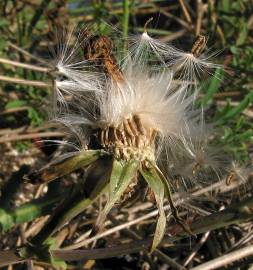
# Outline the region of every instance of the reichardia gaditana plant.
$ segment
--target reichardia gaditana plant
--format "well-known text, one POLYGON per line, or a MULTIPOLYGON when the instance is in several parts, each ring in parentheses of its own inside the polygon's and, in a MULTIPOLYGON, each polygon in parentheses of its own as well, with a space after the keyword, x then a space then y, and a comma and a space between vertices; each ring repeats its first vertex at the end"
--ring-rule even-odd
POLYGON ((186 224, 179 216, 171 195, 174 191, 175 174, 180 177, 182 186, 187 187, 186 179, 192 183, 198 182, 198 177, 211 172, 220 176, 220 161, 222 157, 209 145, 210 127, 204 123, 204 110, 194 105, 202 81, 206 79, 208 75, 215 76, 214 71, 222 67, 211 62, 211 55, 204 54, 206 43, 205 36, 198 36, 188 52, 181 51, 170 45, 150 37, 146 25, 141 35, 130 39, 128 49, 124 51, 124 56, 119 62, 117 50, 113 46, 113 42, 108 36, 95 34, 88 28, 83 29, 76 35, 72 32, 65 36, 65 41, 59 45, 57 59, 53 73, 54 77, 53 120, 62 124, 75 139, 69 142, 60 142, 73 147, 74 151, 66 153, 45 167, 27 176, 31 181, 40 183, 48 182, 68 174, 80 168, 87 168, 87 175, 105 161, 109 164, 104 168, 103 179, 99 185, 97 194, 107 193, 107 201, 97 218, 95 226, 96 231, 101 229, 107 215, 116 203, 121 203, 131 199, 133 194, 140 191, 144 194, 144 189, 148 191, 147 197, 156 201, 159 214, 151 250, 155 249, 162 240, 166 227, 166 217, 163 200, 167 199, 170 206, 171 213, 179 225, 190 234, 192 233, 186 224))

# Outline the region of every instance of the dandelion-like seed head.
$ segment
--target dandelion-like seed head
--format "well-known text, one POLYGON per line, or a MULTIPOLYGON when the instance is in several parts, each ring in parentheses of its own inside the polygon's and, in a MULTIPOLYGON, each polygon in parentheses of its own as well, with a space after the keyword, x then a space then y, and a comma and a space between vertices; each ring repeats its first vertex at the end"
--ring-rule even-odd
POLYGON ((116 202, 120 201, 125 192, 131 194, 130 188, 138 188, 139 181, 145 181, 153 193, 159 211, 159 215, 152 250, 159 244, 165 231, 166 217, 163 205, 164 196, 167 196, 174 217, 181 227, 190 233, 189 229, 179 217, 171 196, 171 188, 172 182, 165 177, 168 173, 160 169, 158 164, 164 163, 167 171, 173 168, 179 167, 178 173, 184 175, 182 168, 190 168, 191 172, 186 174, 196 177, 197 171, 207 163, 217 171, 215 155, 208 155, 209 150, 205 132, 203 110, 195 109, 194 102, 198 89, 196 74, 206 68, 216 68, 200 55, 206 42, 202 36, 195 42, 190 52, 183 52, 170 45, 157 40, 148 35, 147 26, 150 20, 145 25, 143 34, 132 42, 122 62, 117 60, 113 43, 107 36, 91 35, 88 30, 81 31, 77 36, 77 41, 68 36, 66 45, 61 46, 59 60, 56 65, 59 74, 55 80, 55 103, 54 110, 55 120, 68 128, 77 139, 81 146, 80 151, 75 151, 66 162, 69 166, 63 166, 62 161, 53 164, 53 169, 46 168, 46 173, 42 170, 40 176, 52 180, 70 172, 80 167, 88 167, 95 161, 105 156, 109 156, 111 161, 107 182, 108 188, 108 199, 96 223, 97 228, 101 227, 107 214, 116 202))

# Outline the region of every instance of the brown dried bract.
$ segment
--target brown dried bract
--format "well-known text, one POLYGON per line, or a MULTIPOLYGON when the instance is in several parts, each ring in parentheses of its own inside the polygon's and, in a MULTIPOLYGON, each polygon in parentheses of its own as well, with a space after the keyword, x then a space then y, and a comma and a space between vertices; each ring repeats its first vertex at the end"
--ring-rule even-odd
POLYGON ((205 48, 206 44, 206 40, 205 36, 199 35, 196 39, 192 47, 191 53, 196 57, 198 57, 204 48, 205 48))
POLYGON ((115 127, 109 127, 105 129, 99 130, 98 134, 98 138, 101 145, 106 149, 114 153, 118 157, 123 159, 127 159, 133 156, 138 159, 144 160, 147 155, 150 155, 150 159, 154 158, 151 153, 154 147, 155 139, 158 132, 152 129, 146 129, 141 120, 139 115, 133 115, 132 117, 123 120, 123 121, 119 126, 115 127))
POLYGON ((113 44, 111 40, 106 36, 97 36, 91 35, 85 28, 83 31, 82 29, 79 38, 79 42, 84 54, 85 59, 89 60, 90 61, 97 61, 101 62, 101 65, 105 72, 106 73, 110 75, 115 81, 121 81, 123 80, 123 76, 118 66, 115 58, 112 52, 113 46, 113 44))

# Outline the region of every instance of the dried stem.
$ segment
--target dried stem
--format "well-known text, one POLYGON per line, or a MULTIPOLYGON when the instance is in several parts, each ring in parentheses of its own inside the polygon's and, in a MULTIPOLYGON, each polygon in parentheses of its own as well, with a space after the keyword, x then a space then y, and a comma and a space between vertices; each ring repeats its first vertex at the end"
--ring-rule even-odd
POLYGON ((208 238, 210 234, 210 231, 209 231, 205 233, 201 238, 197 245, 195 246, 190 254, 185 260, 183 264, 186 267, 193 259, 196 255, 200 248, 201 248, 208 238))
MULTIPOLYGON (((112 228, 102 233, 98 234, 95 236, 84 240, 66 247, 63 249, 70 250, 68 249, 73 249, 81 247, 93 242, 94 241, 124 229, 139 223, 145 220, 149 219, 158 215, 158 210, 154 210, 154 211, 133 220, 127 222, 118 226, 112 228)), ((226 192, 235 188, 238 187, 238 183, 234 185, 226 186, 225 181, 222 181, 215 184, 209 186, 201 190, 199 190, 193 193, 191 197, 184 197, 183 199, 178 197, 177 194, 173 196, 173 200, 176 207, 177 206, 190 200, 195 197, 197 197, 205 193, 216 190, 220 190, 220 192, 226 192)), ((165 207, 164 205, 164 210, 169 210, 171 206, 167 205, 165 207)), ((146 207, 148 208, 153 204, 147 204, 146 207)))
POLYGON ((46 73, 50 72, 50 69, 45 67, 41 67, 29 64, 22 63, 15 61, 10 60, 2 58, 0 58, 0 63, 7 64, 18 67, 23 67, 21 68, 32 70, 46 73))
POLYGON ((51 86, 50 84, 40 81, 27 80, 19 78, 14 78, 0 75, 0 81, 8 82, 13 83, 19 84, 32 86, 44 88, 47 88, 51 86))
POLYGON ((197 17, 195 31, 195 35, 198 36, 201 34, 201 29, 202 21, 205 10, 205 8, 202 2, 202 0, 196 0, 197 2, 197 17))
POLYGON ((65 134, 61 132, 54 131, 50 132, 50 131, 48 132, 34 133, 28 134, 24 134, 16 135, 8 137, 3 136, 1 137, 0 138, 0 143, 4 143, 12 141, 25 140, 27 140, 35 138, 59 137, 64 137, 65 134))
POLYGON ((218 258, 212 260, 206 263, 204 263, 196 267, 192 268, 192 270, 211 270, 219 268, 224 266, 229 265, 233 262, 244 258, 253 255, 253 245, 251 245, 235 251, 227 254, 218 258))
POLYGON ((46 66, 47 66, 49 65, 50 64, 41 58, 32 54, 25 50, 10 42, 8 42, 8 45, 12 48, 26 56, 46 66))
POLYGON ((184 2, 184 0, 179 0, 179 5, 180 3, 181 8, 186 19, 189 24, 192 25, 192 20, 190 15, 188 11, 184 2))

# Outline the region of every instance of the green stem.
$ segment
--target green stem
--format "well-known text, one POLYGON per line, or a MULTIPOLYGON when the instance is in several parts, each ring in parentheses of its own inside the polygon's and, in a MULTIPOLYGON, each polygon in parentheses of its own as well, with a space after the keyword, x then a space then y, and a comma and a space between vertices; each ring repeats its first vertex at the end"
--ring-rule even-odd
POLYGON ((27 222, 31 221, 36 218, 45 215, 49 214, 52 210, 52 207, 63 198, 64 194, 61 195, 55 196, 46 196, 42 198, 33 200, 30 202, 20 206, 13 210, 8 209, 4 208, 0 208, 0 232, 1 230, 5 231, 12 228, 13 226, 27 222))
POLYGON ((127 0, 123 0, 123 13, 122 26, 123 30, 124 46, 124 52, 127 48, 127 40, 128 36, 129 20, 129 16, 130 12, 129 7, 129 1, 127 0))

